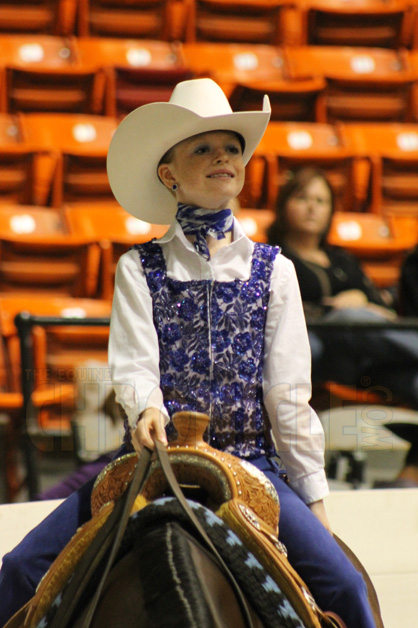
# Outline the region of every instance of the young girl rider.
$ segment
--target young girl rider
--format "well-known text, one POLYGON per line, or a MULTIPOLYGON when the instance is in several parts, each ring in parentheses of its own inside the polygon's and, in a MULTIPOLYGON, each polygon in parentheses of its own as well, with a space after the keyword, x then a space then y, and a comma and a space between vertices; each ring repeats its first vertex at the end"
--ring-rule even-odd
POLYGON ((211 445, 252 462, 268 476, 277 489, 281 505, 280 538, 287 546, 290 560, 306 582, 322 608, 339 613, 349 628, 374 627, 361 576, 353 569, 332 538, 323 502, 328 490, 324 472, 322 426, 310 406, 310 355, 305 322, 294 267, 277 249, 249 241, 228 208, 243 188, 245 166, 268 125, 270 109, 267 97, 261 112, 232 112, 223 91, 210 79, 198 79, 178 84, 169 103, 157 103, 139 108, 122 122, 109 148, 108 175, 116 199, 128 212, 145 221, 172 225, 163 238, 132 249, 120 259, 116 277, 109 349, 109 356, 117 397, 127 415, 127 436, 137 450, 153 446, 151 433, 164 443, 171 433, 170 416, 178 410, 202 411, 210 416, 209 437, 211 445), (277 451, 291 483, 287 486, 274 458, 277 451))
MULTIPOLYGON (((289 560, 310 588, 320 608, 339 614, 349 628, 375 628, 364 582, 332 537, 323 501, 328 492, 324 470, 323 431, 318 418, 310 406, 310 357, 307 333, 294 266, 276 248, 249 241, 228 208, 243 188, 245 168, 269 122, 270 108, 266 97, 261 111, 233 113, 222 90, 211 79, 196 79, 178 84, 168 103, 153 103, 136 109, 122 121, 112 140, 108 157, 108 176, 114 195, 124 209, 144 221, 172 225, 163 238, 135 247, 120 258, 116 276, 109 345, 109 358, 117 399, 126 413, 126 449, 153 447, 152 435, 165 443, 172 433, 170 418, 177 410, 199 411, 210 415, 209 438, 211 445, 251 462, 267 475, 276 488, 281 502, 279 539, 287 546, 289 560), (284 468, 290 483, 284 480, 284 468)), ((0 600, 11 594, 14 601, 0 617, 4 621, 25 601, 57 554, 89 515, 90 482, 68 499, 5 558, 0 578, 0 600), (24 595, 16 593, 24 586, 24 595)))

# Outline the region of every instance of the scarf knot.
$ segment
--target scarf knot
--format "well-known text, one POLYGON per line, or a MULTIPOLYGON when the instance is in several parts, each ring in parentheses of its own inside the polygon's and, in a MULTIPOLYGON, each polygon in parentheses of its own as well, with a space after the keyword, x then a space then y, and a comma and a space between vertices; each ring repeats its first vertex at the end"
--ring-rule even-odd
POLYGON ((185 235, 194 235, 196 239, 194 245, 197 252, 206 259, 210 260, 210 254, 206 240, 208 235, 219 240, 225 237, 225 233, 232 230, 233 224, 233 215, 231 209, 213 210, 209 210, 190 205, 186 205, 179 203, 176 217, 185 235))

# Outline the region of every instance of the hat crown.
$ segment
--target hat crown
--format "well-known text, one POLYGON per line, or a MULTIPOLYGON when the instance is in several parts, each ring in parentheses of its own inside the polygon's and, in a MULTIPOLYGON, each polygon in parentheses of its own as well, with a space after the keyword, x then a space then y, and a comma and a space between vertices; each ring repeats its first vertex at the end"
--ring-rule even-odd
POLYGON ((208 117, 219 116, 233 113, 230 105, 223 91, 213 80, 206 78, 183 81, 178 84, 173 90, 169 103, 177 106, 185 108, 202 117, 208 117))

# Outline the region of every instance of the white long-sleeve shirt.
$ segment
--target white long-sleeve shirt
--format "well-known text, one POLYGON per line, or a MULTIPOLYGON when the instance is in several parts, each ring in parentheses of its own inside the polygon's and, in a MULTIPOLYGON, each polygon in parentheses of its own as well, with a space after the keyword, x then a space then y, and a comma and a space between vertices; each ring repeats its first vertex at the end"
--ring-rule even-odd
MULTIPOLYGON (((297 279, 292 262, 280 254, 275 259, 271 280, 271 290, 266 322, 263 379, 264 403, 269 417, 276 446, 289 478, 290 484, 307 504, 321 499, 329 492, 324 470, 324 436, 321 423, 309 404, 311 394, 310 373, 310 349, 297 279)), ((117 401, 122 405, 132 426, 136 424, 139 414, 148 407, 158 407, 168 417, 160 387, 158 338, 153 320, 152 300, 137 250, 131 250, 120 258, 117 269, 109 341, 109 359, 117 401)), ((219 249, 208 261, 198 254, 175 221, 165 236, 157 240, 163 250, 168 276, 181 281, 201 280, 232 281, 236 279, 247 280, 250 275, 252 254, 254 245, 243 233, 238 221, 234 221, 232 244, 219 249)))

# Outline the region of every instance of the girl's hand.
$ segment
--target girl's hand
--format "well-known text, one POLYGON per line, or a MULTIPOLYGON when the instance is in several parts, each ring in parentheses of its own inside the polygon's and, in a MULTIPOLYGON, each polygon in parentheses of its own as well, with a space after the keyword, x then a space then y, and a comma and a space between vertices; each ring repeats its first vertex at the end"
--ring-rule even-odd
POLYGON ((140 416, 136 427, 131 430, 132 440, 135 451, 140 452, 145 446, 153 451, 154 447, 153 436, 165 445, 167 445, 167 439, 165 431, 165 416, 156 408, 147 408, 140 416))
POLYGON ((323 500, 319 500, 308 505, 311 511, 324 526, 332 535, 332 530, 325 510, 325 506, 323 500))
POLYGON ((333 297, 324 298, 323 303, 325 305, 330 306, 336 309, 357 308, 362 308, 367 306, 368 302, 366 294, 360 290, 355 289, 343 291, 333 297))

